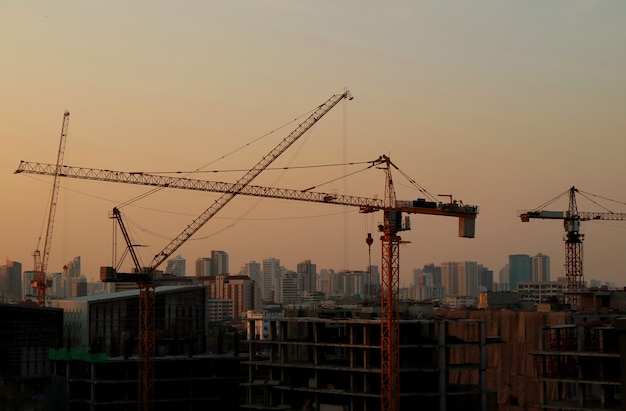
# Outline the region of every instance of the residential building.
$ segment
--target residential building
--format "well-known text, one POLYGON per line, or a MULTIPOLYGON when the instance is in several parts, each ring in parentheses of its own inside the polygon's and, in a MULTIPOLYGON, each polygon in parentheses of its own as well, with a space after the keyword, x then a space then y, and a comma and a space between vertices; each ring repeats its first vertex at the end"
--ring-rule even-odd
POLYGON ((539 253, 536 255, 531 257, 531 276, 533 282, 546 282, 550 281, 550 257, 539 253))
POLYGON ((275 292, 276 302, 283 304, 296 304, 301 302, 302 298, 302 292, 301 277, 296 272, 289 272, 277 279, 275 292))
POLYGON ((261 286, 262 292, 262 297, 263 301, 275 301, 274 292, 274 288, 276 281, 276 279, 280 277, 281 273, 280 266, 280 260, 276 258, 270 258, 262 260, 262 282, 261 286))
POLYGON ((213 274, 211 271, 211 258, 205 257, 200 257, 196 260, 195 267, 195 276, 197 277, 208 276, 213 274))
POLYGON ((305 260, 297 264, 297 272, 300 276, 302 281, 302 292, 313 292, 317 291, 317 279, 316 264, 312 263, 311 260, 305 260))
POLYGON ((198 277, 197 284, 207 287, 208 300, 228 300, 232 301, 231 310, 226 317, 219 318, 222 320, 226 319, 241 318, 246 311, 255 308, 254 286, 252 281, 249 277, 238 275, 235 276, 221 275, 214 276, 198 277))
POLYGON ((229 265, 229 255, 225 251, 217 250, 211 250, 211 275, 226 275, 230 274, 229 265))

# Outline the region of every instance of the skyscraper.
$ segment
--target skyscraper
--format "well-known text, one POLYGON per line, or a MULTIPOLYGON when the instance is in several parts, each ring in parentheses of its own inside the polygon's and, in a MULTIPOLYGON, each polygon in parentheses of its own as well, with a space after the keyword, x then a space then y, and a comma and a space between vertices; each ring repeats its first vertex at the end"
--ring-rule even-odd
POLYGON ((515 255, 509 255, 509 290, 514 292, 517 288, 517 282, 526 282, 532 280, 531 267, 531 260, 529 255, 523 254, 517 254, 515 255))
POLYGON ((445 262, 441 264, 441 276, 442 284, 444 287, 446 295, 462 295, 459 285, 459 267, 457 263, 453 262, 445 262))
POLYGON ((229 268, 229 258, 228 254, 224 251, 218 250, 211 250, 211 275, 227 275, 230 273, 229 268))
POLYGON ((317 291, 316 282, 317 284, 317 279, 316 264, 311 263, 311 260, 305 260, 297 264, 297 272, 300 276, 302 280, 302 291, 313 292, 317 291))
POLYGON ((7 258, 6 260, 6 264, 0 267, 0 294, 4 294, 15 298, 22 299, 22 265, 18 262, 12 261, 7 258))
POLYGON ((441 285, 442 283, 442 270, 440 266, 435 266, 434 264, 430 263, 431 264, 426 264, 422 269, 422 273, 428 273, 432 274, 433 281, 433 285, 441 285))
POLYGON ((200 257, 196 260, 195 267, 195 275, 198 277, 203 276, 207 276, 211 275, 211 259, 207 257, 200 257))
POLYGON ((550 281, 550 257, 539 253, 531 258, 531 264, 532 282, 546 282, 550 281))
POLYGON ((262 261, 263 268, 262 275, 262 285, 261 289, 262 295, 262 299, 265 301, 274 301, 274 287, 276 283, 276 279, 280 277, 281 272, 280 269, 280 260, 275 258, 269 258, 262 261))

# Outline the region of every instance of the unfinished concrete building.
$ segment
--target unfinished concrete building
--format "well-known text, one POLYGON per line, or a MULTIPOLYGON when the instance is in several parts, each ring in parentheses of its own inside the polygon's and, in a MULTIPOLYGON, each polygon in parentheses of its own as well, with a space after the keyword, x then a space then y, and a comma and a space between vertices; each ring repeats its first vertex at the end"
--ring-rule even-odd
MULTIPOLYGON (((158 411, 181 410, 179 411, 239 410, 240 384, 245 378, 245 369, 239 367, 240 359, 232 356, 198 355, 193 357, 181 356, 173 356, 159 357, 155 359, 155 394, 153 410, 158 411)), ((112 358, 105 359, 93 356, 77 359, 66 358, 55 361, 55 375, 66 380, 65 411, 136 411, 138 407, 138 364, 136 359, 112 358)))
MULTIPOLYGON (((379 410, 381 406, 381 358, 380 319, 299 317, 250 319, 249 329, 255 330, 255 321, 261 321, 268 327, 269 339, 260 339, 252 333, 248 340, 249 348, 247 392, 247 397, 243 409, 254 410, 305 409, 355 411, 379 410)), ((487 373, 494 370, 488 362, 488 351, 499 343, 499 336, 488 336, 485 320, 400 320, 400 409, 411 409, 418 403, 421 409, 434 410, 495 410, 497 405, 494 392, 487 389, 487 373), (464 328, 463 339, 452 330, 457 327, 464 328)))
POLYGON ((532 353, 534 359, 537 376, 541 382, 541 402, 537 407, 546 410, 575 410, 622 409, 620 398, 621 377, 619 336, 611 321, 602 320, 598 321, 546 326, 541 329, 540 350, 532 353))

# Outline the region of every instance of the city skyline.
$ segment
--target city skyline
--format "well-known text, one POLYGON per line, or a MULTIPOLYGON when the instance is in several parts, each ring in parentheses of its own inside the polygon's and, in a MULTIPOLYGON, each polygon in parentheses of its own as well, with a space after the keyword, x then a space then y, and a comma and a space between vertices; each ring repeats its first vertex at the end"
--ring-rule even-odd
MULTIPOLYGON (((55 162, 63 111, 71 111, 64 164, 123 171, 182 172, 173 175, 233 182, 299 124, 296 120, 348 86, 355 100, 342 102, 251 184, 380 198, 384 195, 384 173, 376 169, 355 173, 382 154, 388 155, 400 170, 441 201, 452 198, 479 207, 475 239, 457 238, 457 220, 412 214, 412 230, 400 233, 408 243, 400 249, 401 280, 410 282, 412 268, 448 261, 476 261, 497 273, 511 254, 550 255, 552 279, 564 275, 563 225, 558 220, 521 223, 516 211, 536 208, 573 186, 604 198, 579 198, 578 210, 624 212, 626 183, 617 177, 625 173, 626 85, 625 25, 626 6, 623 2, 563 1, 550 2, 393 2, 391 6, 369 1, 326 4, 286 3, 275 1, 215 5, 192 2, 155 4, 148 13, 140 4, 84 4, 79 2, 57 5, 5 4, 0 15, 0 44, 4 52, 0 133, 6 143, 0 153, 0 181, 4 194, 0 251, 29 270, 49 205, 51 178, 13 174, 20 161, 55 162)), ((375 228, 383 214, 362 215, 354 208, 238 196, 171 256, 181 254, 193 262, 211 248, 229 252, 231 272, 249 262, 274 256, 289 268, 308 258, 320 268, 355 269, 380 264, 380 236, 375 228), (370 232, 375 241, 370 251, 364 241, 370 232)), ((112 265, 111 209, 149 192, 149 188, 62 179, 48 270, 55 273, 74 256, 81 255, 83 275, 95 280, 101 266, 112 265)), ((146 263, 218 197, 208 193, 162 190, 121 208, 146 263)), ((626 222, 584 221, 584 277, 622 285, 626 261, 622 240, 626 222)), ((425 196, 393 169, 397 199, 411 200, 425 196)), ((550 205, 548 210, 567 210, 566 199, 550 205)))

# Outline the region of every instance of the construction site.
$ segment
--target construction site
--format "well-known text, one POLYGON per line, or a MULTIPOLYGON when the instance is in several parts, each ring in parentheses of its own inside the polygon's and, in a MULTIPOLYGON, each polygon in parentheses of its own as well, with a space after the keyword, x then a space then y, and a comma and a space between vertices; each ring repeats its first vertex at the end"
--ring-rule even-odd
MULTIPOLYGON (((331 97, 236 182, 230 183, 66 166, 62 163, 70 113, 65 113, 56 165, 22 162, 16 173, 48 175, 54 178, 43 249, 34 251, 38 310, 42 315, 36 322, 56 324, 48 341, 20 330, 29 326, 30 317, 1 315, 4 327, 18 339, 3 338, 0 348, 2 378, 17 388, 3 397, 4 405, 23 390, 31 371, 16 366, 15 353, 20 350, 20 363, 37 358, 38 375, 49 378, 49 385, 27 393, 44 397, 49 410, 132 410, 207 409, 356 411, 365 410, 398 411, 418 407, 430 410, 524 410, 543 409, 574 410, 617 409, 621 408, 621 368, 617 365, 626 343, 618 344, 615 324, 624 309, 624 292, 585 289, 582 271, 582 237, 579 223, 588 219, 625 220, 624 214, 578 212, 574 186, 569 191, 569 209, 564 212, 533 210, 518 214, 524 223, 533 218, 564 220, 567 286, 564 297, 568 311, 555 311, 541 303, 532 310, 484 306, 481 310, 430 309, 415 315, 399 297, 400 246, 406 243, 399 234, 411 229, 410 213, 457 218, 459 237, 473 239, 479 208, 453 199, 444 203, 418 186, 427 198, 397 200, 391 171, 401 171, 385 154, 370 162, 369 167, 382 170, 385 176, 384 195, 381 199, 250 185, 253 180, 340 101, 353 99, 348 89, 331 97), (243 318, 247 323, 245 336, 223 326, 215 331, 209 321, 207 287, 188 279, 181 285, 170 282, 158 268, 237 195, 243 195, 353 207, 365 214, 382 212, 383 218, 378 227, 381 250, 381 279, 375 307, 365 305, 334 310, 282 310, 282 314, 243 318), (47 295, 47 270, 60 178, 69 178, 219 193, 218 199, 154 256, 150 264, 142 264, 121 210, 115 206, 109 215, 124 238, 124 255, 132 258, 132 270, 121 269, 122 258, 113 257, 117 265, 100 267, 100 280, 127 291, 51 302, 47 295), (231 339, 225 350, 224 338, 227 333, 231 339), (47 359, 40 354, 49 349, 47 359)), ((370 232, 365 242, 370 248, 374 240, 370 232)))

